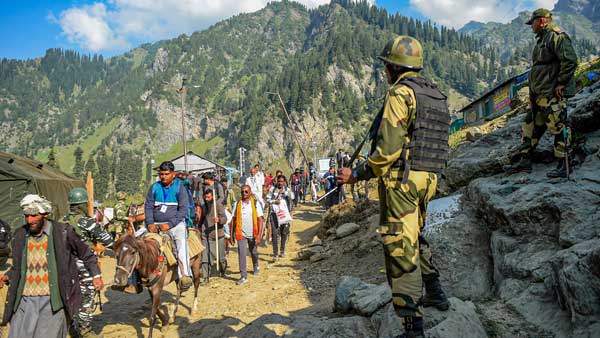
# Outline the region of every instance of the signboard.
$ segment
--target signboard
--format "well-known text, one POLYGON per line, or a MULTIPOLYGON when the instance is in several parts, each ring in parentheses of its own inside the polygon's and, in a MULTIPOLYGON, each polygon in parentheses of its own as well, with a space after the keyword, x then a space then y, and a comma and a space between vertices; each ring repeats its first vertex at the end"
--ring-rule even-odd
POLYGON ((510 110, 510 99, 509 88, 508 86, 500 90, 495 94, 493 99, 494 107, 493 109, 494 113, 503 112, 510 110))

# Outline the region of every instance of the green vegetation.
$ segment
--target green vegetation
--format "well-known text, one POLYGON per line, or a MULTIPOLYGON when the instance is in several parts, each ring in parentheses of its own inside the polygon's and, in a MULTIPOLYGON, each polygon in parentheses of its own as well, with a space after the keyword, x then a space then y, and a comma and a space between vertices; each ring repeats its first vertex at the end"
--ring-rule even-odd
MULTIPOLYGON (((223 142, 222 137, 217 136, 209 140, 195 139, 187 141, 188 150, 200 156, 205 156, 206 152, 210 149, 223 142)), ((172 146, 168 151, 157 155, 155 161, 155 165, 158 165, 164 161, 173 159, 179 156, 183 156, 183 146, 182 142, 178 142, 172 146)))
MULTIPOLYGON (((307 114, 326 118, 318 121, 323 127, 342 126, 357 140, 370 116, 377 110, 388 87, 378 55, 388 40, 397 34, 409 34, 419 39, 424 47, 425 66, 423 75, 437 82, 455 107, 460 107, 465 100, 473 99, 496 84, 526 68, 527 45, 511 39, 517 46, 506 54, 506 40, 463 34, 449 28, 387 12, 364 1, 336 0, 329 4, 310 10, 300 4, 285 0, 271 3, 256 13, 241 14, 216 24, 206 30, 151 44, 145 44, 123 55, 105 59, 99 55, 82 55, 73 51, 50 48, 44 57, 25 61, 0 59, 0 122, 11 131, 0 136, 0 150, 37 157, 47 163, 52 148, 57 165, 70 174, 76 165, 74 151, 80 146, 82 153, 76 171, 95 167, 96 182, 102 182, 103 188, 97 188, 98 194, 111 199, 116 188, 132 191, 147 184, 149 160, 154 157, 157 162, 182 154, 181 143, 174 144, 164 155, 156 152, 163 127, 174 130, 164 116, 180 105, 179 97, 172 87, 178 85, 183 74, 188 80, 185 103, 191 121, 201 121, 207 116, 219 126, 195 126, 196 134, 204 135, 209 127, 216 130, 216 136, 207 141, 198 139, 189 141, 189 150, 222 163, 237 162, 237 147, 255 148, 265 121, 288 126, 277 98, 265 93, 278 91, 291 115, 301 119, 307 114), (130 182, 121 181, 124 173, 131 176, 130 182)), ((582 55, 595 49, 595 45, 578 40, 582 55)), ((517 31, 529 41, 533 36, 517 31)), ((272 164, 284 168, 284 162, 272 164)))

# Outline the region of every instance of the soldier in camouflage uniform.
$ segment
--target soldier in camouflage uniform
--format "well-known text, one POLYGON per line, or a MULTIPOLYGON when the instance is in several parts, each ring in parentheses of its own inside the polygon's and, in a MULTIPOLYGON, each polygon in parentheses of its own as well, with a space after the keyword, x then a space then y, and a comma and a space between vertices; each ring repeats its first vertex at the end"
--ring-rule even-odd
MULTIPOLYGON (((64 222, 70 224, 81 237, 85 239, 87 244, 92 248, 95 243, 100 243, 106 247, 111 247, 114 243, 113 239, 94 218, 87 216, 87 212, 88 195, 85 189, 81 188, 73 188, 68 195, 68 202, 70 206, 69 214, 64 218, 64 222)), ((92 323, 94 310, 93 306, 95 290, 91 280, 99 276, 91 276, 89 271, 85 267, 82 261, 78 259, 76 263, 79 270, 80 286, 82 301, 82 307, 74 319, 75 329, 80 337, 98 337, 92 330, 92 323)))
POLYGON ((354 169, 344 168, 339 170, 337 180, 339 184, 353 183, 375 177, 379 178, 380 223, 378 231, 382 237, 387 278, 392 290, 394 309, 401 318, 405 331, 404 337, 424 337, 421 304, 437 306, 442 309, 448 309, 448 303, 439 283, 439 275, 432 263, 429 247, 420 236, 428 202, 435 194, 439 172, 444 168, 449 152, 448 139, 450 119, 445 97, 434 84, 420 77, 418 73, 423 67, 422 46, 416 39, 408 36, 399 36, 388 43, 379 58, 384 62, 386 76, 391 86, 386 95, 385 101, 370 130, 371 148, 368 158, 354 169), (422 297, 423 282, 425 282, 426 296, 422 297))
POLYGON ((574 95, 575 91, 574 74, 577 67, 577 57, 569 36, 552 22, 552 15, 549 10, 541 8, 534 11, 531 18, 527 23, 536 35, 536 43, 532 55, 532 65, 529 75, 529 83, 531 110, 528 111, 522 126, 522 144, 511 158, 512 164, 503 167, 507 172, 525 171, 530 172, 532 168, 531 155, 547 128, 554 136, 554 156, 559 160, 557 168, 547 173, 548 178, 567 177, 567 170, 565 159, 568 144, 570 140, 570 135, 568 131, 566 109, 566 99, 574 95))
POLYGON ((128 219, 129 209, 125 202, 127 195, 125 191, 119 191, 116 196, 118 202, 114 207, 114 219, 109 228, 109 231, 115 239, 116 237, 124 232, 128 225, 128 219))

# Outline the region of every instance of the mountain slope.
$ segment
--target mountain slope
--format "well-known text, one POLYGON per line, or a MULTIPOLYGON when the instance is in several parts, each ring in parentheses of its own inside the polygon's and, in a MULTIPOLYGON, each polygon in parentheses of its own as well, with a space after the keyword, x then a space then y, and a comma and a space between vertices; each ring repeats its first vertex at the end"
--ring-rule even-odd
POLYGON ((235 16, 200 32, 141 46, 123 55, 107 59, 56 49, 49 50, 43 58, 24 61, 0 59, 0 126, 5 133, 0 134, 0 149, 45 159, 54 148, 62 169, 80 176, 82 170, 91 168, 107 187, 100 188, 99 195, 109 197, 115 188, 136 192, 148 176, 151 160, 161 158, 181 141, 181 102, 176 90, 185 76, 188 86, 184 97, 185 107, 186 137, 194 140, 191 150, 205 153, 207 157, 229 164, 237 162, 238 146, 247 147, 249 162, 280 163, 285 158, 290 167, 299 166, 301 157, 277 98, 266 92, 279 92, 294 121, 294 130, 299 131, 302 147, 311 154, 321 156, 357 143, 379 106, 387 88, 381 63, 375 58, 388 40, 396 34, 409 34, 421 40, 425 49, 424 75, 436 81, 453 99, 451 103, 457 109, 466 98, 474 98, 495 83, 522 70, 526 65, 510 65, 499 57, 497 46, 485 44, 482 39, 399 15, 391 16, 384 10, 361 1, 337 0, 313 10, 289 1, 276 2, 257 12, 235 16), (202 140, 212 140, 211 147, 195 147, 202 140), (76 157, 78 145, 82 148, 76 157))

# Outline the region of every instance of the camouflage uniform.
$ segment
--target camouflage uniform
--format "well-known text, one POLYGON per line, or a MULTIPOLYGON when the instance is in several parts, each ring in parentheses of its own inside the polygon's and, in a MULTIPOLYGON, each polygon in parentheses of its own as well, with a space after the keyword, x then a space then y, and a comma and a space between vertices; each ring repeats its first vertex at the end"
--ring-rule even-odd
MULTIPOLYGON (((420 302, 423 292, 423 278, 429 276, 437 278, 438 274, 431 260, 431 253, 428 245, 420 245, 420 233, 424 223, 428 201, 436 194, 437 176, 434 172, 414 170, 397 165, 399 158, 410 159, 411 130, 415 127, 417 104, 415 90, 401 82, 408 78, 418 78, 418 73, 414 71, 405 71, 388 90, 381 112, 371 130, 372 147, 366 162, 359 164, 352 174, 359 180, 366 180, 372 177, 379 177, 378 189, 380 205, 380 223, 377 231, 382 236, 387 278, 392 290, 394 308, 399 316, 404 318, 405 328, 411 327, 410 321, 419 319, 419 325, 423 325, 420 319, 423 314, 420 302)), ((390 49, 399 49, 401 53, 412 55, 420 54, 420 45, 413 38, 400 37, 384 49, 383 55, 390 54, 390 49)), ((409 61, 419 64, 416 59, 409 61)), ((387 59, 379 57, 388 63, 387 59)))
POLYGON ((129 209, 123 200, 119 200, 114 207, 114 219, 109 227, 108 231, 114 235, 123 233, 127 226, 129 209))
MULTIPOLYGON (((529 75, 529 83, 531 110, 527 112, 522 127, 522 143, 513 156, 512 163, 523 158, 529 161, 531 154, 538 144, 545 131, 549 130, 554 136, 554 156, 559 159, 564 159, 566 155, 566 143, 570 142, 570 133, 563 134, 563 129, 567 127, 566 98, 573 96, 575 91, 575 86, 573 78, 577 65, 577 57, 569 36, 553 23, 549 22, 536 36, 536 42, 532 55, 532 65, 529 75), (565 86, 565 91, 563 96, 559 98, 555 95, 554 91, 557 85, 565 86)), ((535 18, 546 17, 551 18, 551 12, 542 8, 534 12, 528 24, 535 18)), ((560 166, 564 161, 559 161, 560 166)), ((531 167, 527 163, 525 167, 531 167)), ((510 170, 511 166, 506 167, 510 170)))
MULTIPOLYGON (((100 224, 96 223, 95 219, 85 215, 83 211, 76 208, 72 208, 69 214, 64 217, 64 222, 70 224, 74 228, 78 235, 85 239, 87 244, 91 247, 96 243, 100 243, 107 247, 111 247, 114 243, 112 236, 104 230, 100 224)), ((89 271, 85 267, 82 260, 77 259, 76 263, 79 271, 80 286, 82 302, 82 307, 79 313, 74 316, 74 321, 79 333, 83 334, 91 332, 91 326, 93 318, 94 310, 93 306, 95 291, 92 281, 95 276, 91 276, 89 271)))

